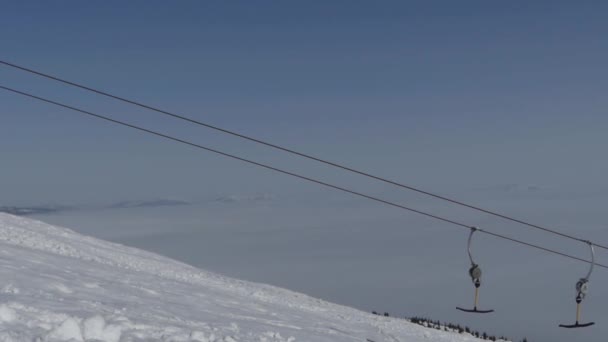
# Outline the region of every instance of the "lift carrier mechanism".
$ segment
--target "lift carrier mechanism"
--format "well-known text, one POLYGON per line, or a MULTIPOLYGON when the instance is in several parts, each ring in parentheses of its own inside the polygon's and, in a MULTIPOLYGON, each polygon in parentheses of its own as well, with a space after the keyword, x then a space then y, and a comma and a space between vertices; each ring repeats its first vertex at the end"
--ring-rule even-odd
POLYGON ((584 323, 579 323, 580 319, 581 305, 582 300, 584 299, 588 292, 589 280, 593 270, 595 262, 594 248, 591 242, 587 241, 591 251, 591 263, 590 268, 586 276, 582 278, 576 283, 576 287, 577 295, 575 299, 577 304, 576 311, 576 319, 575 324, 568 325, 560 324, 559 327, 566 328, 579 328, 591 326, 595 324, 594 322, 584 323))
POLYGON ((474 304, 473 309, 468 309, 457 307, 457 309, 465 312, 476 313, 490 313, 495 311, 493 310, 482 310, 478 309, 479 289, 481 285, 481 277, 482 273, 481 269, 478 264, 474 262, 471 252, 471 244, 473 235, 478 228, 472 226, 468 240, 468 254, 471 264, 471 266, 468 272, 475 287, 474 304))

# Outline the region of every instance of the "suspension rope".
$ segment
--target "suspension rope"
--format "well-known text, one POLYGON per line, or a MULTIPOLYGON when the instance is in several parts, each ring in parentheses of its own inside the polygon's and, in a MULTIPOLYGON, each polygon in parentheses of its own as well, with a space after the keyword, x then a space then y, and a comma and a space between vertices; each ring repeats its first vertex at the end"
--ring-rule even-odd
MULTIPOLYGON (((341 164, 300 152, 243 134, 213 125, 181 115, 177 114, 109 93, 61 78, 28 68, 4 61, 0 60, 1 64, 49 79, 75 87, 117 100, 181 120, 244 139, 308 159, 373 179, 405 189, 420 193, 428 196, 491 215, 549 233, 580 242, 586 242, 587 240, 552 229, 518 219, 513 217, 447 197, 426 191, 418 188, 352 168, 341 164)), ((596 247, 608 250, 608 246, 600 244, 594 244, 596 247)))
MULTIPOLYGON (((482 229, 456 221, 415 209, 393 202, 342 187, 322 181, 251 160, 221 151, 155 131, 131 124, 78 108, 28 93, 4 86, 0 85, 1 89, 33 99, 55 105, 82 114, 153 135, 169 140, 194 147, 200 149, 263 168, 294 177, 357 196, 394 207, 419 214, 424 216, 442 221, 466 229, 475 229, 480 232, 515 243, 526 246, 586 263, 591 263, 591 261, 541 246, 482 229)), ((598 267, 608 269, 608 266, 602 264, 596 263, 598 267)))

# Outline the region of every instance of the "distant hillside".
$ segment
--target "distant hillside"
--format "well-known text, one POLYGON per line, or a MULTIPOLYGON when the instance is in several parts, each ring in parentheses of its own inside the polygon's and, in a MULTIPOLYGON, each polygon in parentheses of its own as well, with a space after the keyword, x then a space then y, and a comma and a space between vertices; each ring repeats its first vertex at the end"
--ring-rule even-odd
POLYGON ((133 208, 157 207, 170 206, 178 206, 191 205, 191 203, 187 201, 182 200, 166 199, 158 199, 156 200, 129 201, 123 201, 113 204, 107 207, 114 209, 133 208))
POLYGON ((71 209, 70 207, 60 206, 34 206, 30 207, 24 206, 25 207, 11 206, 0 206, 0 212, 19 216, 23 216, 41 214, 46 214, 58 212, 67 210, 71 209))

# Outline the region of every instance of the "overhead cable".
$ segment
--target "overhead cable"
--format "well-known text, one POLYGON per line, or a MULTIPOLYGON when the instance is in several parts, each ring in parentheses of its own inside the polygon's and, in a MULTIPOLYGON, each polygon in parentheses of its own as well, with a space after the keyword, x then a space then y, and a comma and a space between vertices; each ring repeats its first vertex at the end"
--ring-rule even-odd
MULTIPOLYGON (((177 114, 106 92, 74 82, 12 63, 0 60, 1 64, 49 79, 117 100, 146 109, 168 116, 217 131, 244 139, 308 159, 373 179, 405 189, 471 209, 475 210, 552 234, 565 238, 581 242, 585 242, 588 240, 572 235, 568 234, 549 228, 535 224, 500 213, 469 204, 462 201, 443 196, 408 185, 369 173, 352 168, 341 164, 317 157, 246 135, 181 115, 177 114)), ((596 244, 595 246, 603 249, 608 250, 608 246, 601 244, 596 244)))
MULTIPOLYGON (((479 232, 515 243, 533 248, 590 264, 591 261, 541 246, 479 228, 433 214, 415 209, 393 202, 335 185, 322 181, 278 168, 218 150, 152 130, 128 123, 72 106, 8 87, 0 85, 1 89, 33 99, 64 108, 82 114, 150 134, 166 139, 210 152, 276 172, 304 180, 370 200, 415 213, 463 228, 470 229, 474 229, 479 232)), ((596 263, 596 265, 607 270, 608 266, 602 264, 596 263)))

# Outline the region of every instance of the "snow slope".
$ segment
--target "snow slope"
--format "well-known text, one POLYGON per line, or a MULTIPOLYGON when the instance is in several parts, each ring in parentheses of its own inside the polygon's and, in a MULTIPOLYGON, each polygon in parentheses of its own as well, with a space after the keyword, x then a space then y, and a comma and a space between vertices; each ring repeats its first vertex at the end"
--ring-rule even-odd
POLYGON ((377 316, 271 286, 240 281, 197 269, 155 254, 84 236, 64 228, 55 227, 33 220, 0 213, 0 341, 181 341, 230 342, 237 341, 284 342, 307 341, 317 342, 366 341, 384 342, 403 341, 478 341, 471 336, 428 329, 396 319, 377 316))

